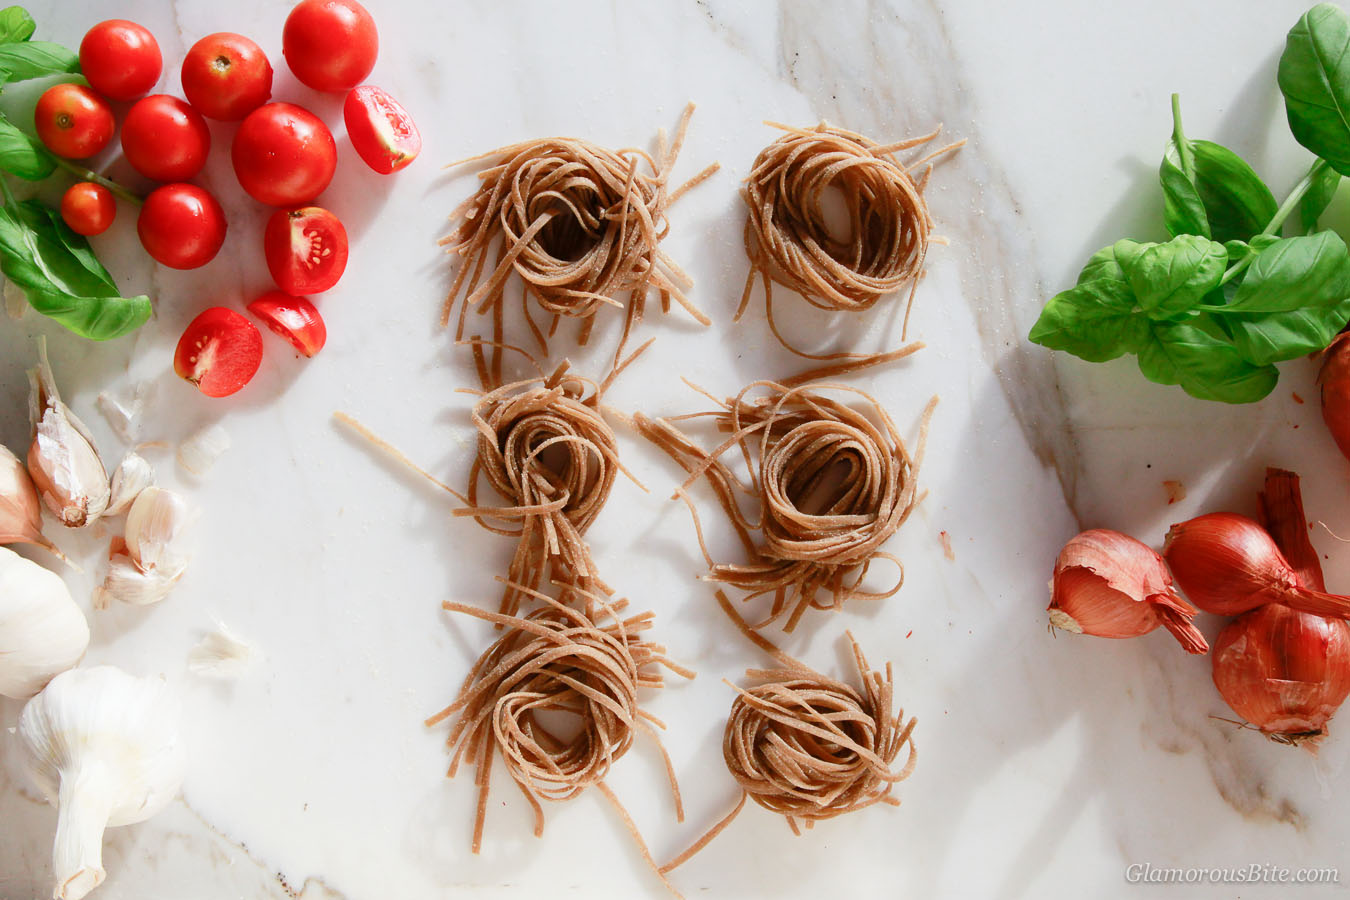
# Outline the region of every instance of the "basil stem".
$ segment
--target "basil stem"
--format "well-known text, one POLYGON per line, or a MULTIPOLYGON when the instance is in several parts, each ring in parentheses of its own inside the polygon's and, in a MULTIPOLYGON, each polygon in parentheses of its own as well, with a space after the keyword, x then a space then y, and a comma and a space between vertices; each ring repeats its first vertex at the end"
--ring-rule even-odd
MULTIPOLYGON (((1294 187, 1266 226, 1259 234, 1266 235, 1273 235, 1277 234, 1287 217, 1291 214, 1319 176, 1330 165, 1325 159, 1317 158, 1307 173, 1294 187)), ((1220 282, 1220 286, 1226 284, 1246 270, 1257 254, 1250 254, 1227 270, 1220 282)))
POLYGON ((93 171, 79 166, 64 158, 51 154, 58 167, 65 170, 80 180, 94 182, 105 187, 117 196, 137 206, 143 204, 143 198, 109 178, 93 171))

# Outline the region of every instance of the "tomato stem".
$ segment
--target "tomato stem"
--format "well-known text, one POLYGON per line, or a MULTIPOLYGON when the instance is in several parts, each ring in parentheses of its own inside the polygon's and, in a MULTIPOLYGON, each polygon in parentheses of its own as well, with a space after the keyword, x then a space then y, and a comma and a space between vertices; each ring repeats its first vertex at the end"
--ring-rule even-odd
POLYGON ((144 201, 142 197, 116 182, 100 174, 77 165, 59 156, 53 156, 57 166, 65 170, 77 178, 86 181, 90 181, 104 186, 117 196, 137 206, 141 205, 144 201))

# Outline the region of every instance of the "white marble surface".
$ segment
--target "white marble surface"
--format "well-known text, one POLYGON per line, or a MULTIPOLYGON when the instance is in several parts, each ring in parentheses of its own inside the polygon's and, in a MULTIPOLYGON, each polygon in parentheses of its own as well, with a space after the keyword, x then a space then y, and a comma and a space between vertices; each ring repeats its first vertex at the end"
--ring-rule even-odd
MULTIPOLYGON (((724 171, 676 205, 666 249, 695 277, 694 299, 716 322, 705 331, 676 313, 642 325, 658 342, 608 396, 616 408, 668 414, 702 407, 677 377, 685 373, 719 394, 798 366, 774 344, 760 315, 729 324, 745 271, 736 184, 772 133, 762 119, 811 124, 823 117, 884 140, 921 132, 938 121, 971 144, 934 176, 929 202, 948 247, 935 247, 910 328, 929 348, 900 366, 858 377, 908 430, 931 393, 942 395, 921 480, 930 496, 892 544, 907 565, 906 587, 885 604, 812 620, 784 645, 819 668, 845 673, 843 629, 855 629, 873 660, 892 659, 905 709, 918 717, 919 769, 899 790, 902 808, 875 807, 794 838, 781 820, 755 807, 674 878, 689 897, 948 896, 1234 896, 1234 886, 1152 889, 1125 883, 1125 866, 1341 866, 1342 886, 1297 889, 1298 897, 1339 896, 1350 880, 1343 765, 1350 742, 1338 727, 1315 759, 1227 726, 1204 659, 1187 658, 1161 633, 1128 643, 1047 636, 1044 585, 1057 547, 1081 524, 1118 527, 1158 544, 1169 522, 1221 505, 1248 511, 1266 463, 1302 471, 1312 516, 1350 533, 1350 473, 1317 420, 1311 363, 1288 363, 1278 391, 1258 406, 1227 408, 1146 383, 1128 361, 1096 367, 1033 349, 1021 338, 1041 303, 1098 247, 1119 236, 1152 237, 1160 227, 1156 166, 1169 126, 1168 94, 1182 93, 1188 133, 1233 145, 1282 192, 1306 164, 1283 125, 1274 62, 1302 2, 1139 3, 1116 9, 1064 0, 1015 3, 372 2, 383 50, 372 80, 399 96, 422 125, 425 158, 392 180, 365 171, 340 132, 340 100, 300 89, 280 61, 284 0, 35 2, 40 36, 76 45, 89 24, 118 15, 150 26, 164 47, 170 92, 184 48, 210 31, 237 30, 258 39, 278 67, 275 97, 313 105, 339 135, 340 174, 322 200, 345 219, 354 241, 348 275, 321 303, 331 343, 315 361, 298 359, 270 335, 260 377, 235 399, 207 401, 171 374, 171 347, 187 321, 207 304, 239 304, 268 285, 259 250, 263 211, 235 189, 222 125, 202 184, 215 189, 231 217, 227 247, 208 268, 185 274, 154 268, 138 250, 129 213, 96 247, 125 288, 154 292, 157 317, 135 337, 91 347, 35 315, 0 323, 0 441, 22 446, 31 334, 48 334, 58 381, 114 460, 123 448, 93 407, 98 391, 150 380, 156 392, 140 438, 175 442, 207 422, 223 423, 234 445, 205 479, 185 477, 163 451, 151 460, 202 509, 195 562, 177 592, 156 608, 93 612, 89 660, 167 676, 186 697, 191 764, 181 801, 151 822, 108 832, 103 900, 248 897, 657 896, 662 891, 599 796, 549 806, 543 840, 531 837, 528 810, 499 769, 482 856, 469 854, 473 784, 443 779, 445 730, 420 723, 449 700, 490 631, 440 611, 442 598, 490 604, 511 544, 450 515, 454 503, 389 465, 331 424, 334 409, 351 411, 452 484, 463 479, 471 458, 467 359, 434 324, 450 269, 434 242, 473 180, 438 164, 525 138, 565 132, 614 146, 649 143, 691 98, 699 105, 677 176, 719 159, 724 171), (218 619, 259 645, 264 658, 234 684, 206 683, 185 671, 188 649, 218 619), (1182 480, 1189 497, 1167 508, 1162 479, 1182 480), (951 533, 956 560, 944 559, 939 531, 951 533)), ((720 731, 733 694, 722 681, 762 662, 713 607, 685 510, 666 499, 677 471, 631 432, 620 431, 622 457, 652 493, 621 481, 590 534, 601 569, 616 589, 656 612, 659 638, 700 675, 650 698, 685 789, 688 821, 676 824, 653 746, 641 740, 611 779, 660 859, 675 853, 727 809, 736 791, 720 760, 720 731)), ((14 739, 0 729, 0 898, 46 897, 54 812, 36 800, 13 763, 14 739)), ((900 318, 883 311, 843 330, 863 348, 894 346, 900 318)), ((103 540, 48 530, 90 565, 67 580, 86 599, 103 540)), ((1322 532, 1331 586, 1350 587, 1350 556, 1322 532)), ((788 329, 806 336, 818 320, 796 308, 788 329)), ((572 355, 584 372, 597 372, 605 350, 572 355)), ((1256 886, 1241 896, 1294 896, 1287 888, 1256 886)), ((20 706, 4 702, 0 726, 13 726, 20 706)))

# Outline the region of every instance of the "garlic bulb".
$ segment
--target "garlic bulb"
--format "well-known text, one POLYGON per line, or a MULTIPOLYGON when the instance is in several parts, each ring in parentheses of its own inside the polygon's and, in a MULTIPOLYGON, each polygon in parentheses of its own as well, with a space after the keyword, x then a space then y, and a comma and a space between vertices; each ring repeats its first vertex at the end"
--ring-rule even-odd
POLYGON ((69 527, 82 527, 93 522, 103 513, 110 499, 109 479, 87 428, 61 400, 47 356, 45 339, 38 338, 39 365, 28 373, 31 387, 30 412, 32 423, 32 440, 27 458, 29 472, 44 502, 63 524, 69 527))
POLYGON ((153 469, 147 461, 133 450, 127 453, 113 474, 111 482, 110 502, 102 515, 115 516, 126 513, 142 490, 154 484, 155 476, 153 469))
POLYGON ((107 877, 101 861, 102 837, 105 827, 135 823, 153 816, 172 800, 181 785, 186 760, 177 730, 178 708, 162 680, 137 678, 109 665, 63 672, 25 706, 17 730, 29 774, 48 800, 59 808, 53 855, 56 900, 80 900, 107 877))
POLYGON ((36 488, 23 464, 8 448, 0 444, 0 545, 14 543, 29 543, 39 545, 64 558, 54 546, 41 532, 42 523, 41 506, 36 488))
POLYGON ((85 653, 90 637, 85 616, 73 600, 63 580, 54 573, 8 549, 0 548, 0 695, 24 700, 41 690, 55 675, 76 665, 85 653))
POLYGON ((95 596, 95 607, 106 608, 110 596, 134 605, 148 605, 162 600, 182 576, 189 561, 186 536, 191 517, 187 504, 180 496, 169 490, 151 486, 141 491, 128 512, 125 537, 113 541, 108 575, 95 596))

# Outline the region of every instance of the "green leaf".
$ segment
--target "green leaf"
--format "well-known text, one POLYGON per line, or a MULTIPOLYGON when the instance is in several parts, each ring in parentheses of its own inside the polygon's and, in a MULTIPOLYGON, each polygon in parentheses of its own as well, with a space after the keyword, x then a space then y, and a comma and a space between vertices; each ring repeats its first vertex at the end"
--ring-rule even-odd
POLYGON ((30 14, 21 6, 11 6, 0 10, 0 43, 11 43, 28 41, 35 30, 35 23, 30 14))
POLYGON ((1100 278, 1115 279, 1123 282, 1125 278, 1124 273, 1116 259, 1114 245, 1099 250, 1091 257, 1078 276, 1077 283, 1080 284, 1100 278))
POLYGON ((1330 308, 1350 295, 1350 255, 1343 240, 1333 232, 1320 232, 1312 235, 1281 239, 1261 251, 1249 268, 1230 303, 1217 312, 1285 312, 1307 307, 1330 308))
POLYGON ((1254 366, 1245 360, 1207 316, 1185 322, 1153 322, 1150 326, 1150 339, 1138 354, 1139 369, 1149 379, 1160 384, 1178 384, 1189 394, 1198 398, 1233 403, 1255 402, 1270 393, 1278 379, 1278 370, 1273 366, 1254 366))
POLYGON ((0 168, 20 178, 32 181, 41 180, 51 175, 56 167, 55 159, 39 142, 22 131, 0 113, 0 168))
POLYGON ((1251 238, 1250 242, 1239 240, 1230 240, 1225 243, 1225 248, 1228 254, 1229 264, 1234 265, 1241 262, 1249 256, 1254 256, 1272 244, 1276 243, 1282 239, 1274 235, 1258 234, 1251 238))
POLYGON ((1152 319, 1171 319, 1185 314, 1198 304, 1206 294, 1218 286, 1228 264, 1228 257, 1224 246, 1201 236, 1182 234, 1165 243, 1149 245, 1120 264, 1140 307, 1152 319))
POLYGON ((1305 232, 1315 231, 1319 219, 1332 200, 1339 186, 1342 177, 1340 173, 1328 167, 1322 169, 1318 176, 1314 179, 1308 191, 1299 203, 1299 214, 1302 227, 1305 232))
POLYGON ((1206 212, 1212 239, 1221 242, 1233 239, 1246 239, 1262 231, 1277 212, 1278 205, 1271 191, 1250 166, 1239 155, 1219 144, 1197 139, 1192 145, 1195 157, 1195 182, 1206 212))
POLYGON ((56 74, 80 72, 78 56, 72 51, 58 44, 47 42, 21 42, 17 43, 0 44, 0 68, 9 73, 8 81, 21 81, 56 74))
POLYGON ((1264 365, 1300 357, 1324 349, 1350 320, 1350 297, 1331 307, 1309 308, 1270 314, 1237 314, 1224 317, 1224 322, 1232 336, 1234 345, 1243 358, 1256 365, 1264 365))
POLYGON ((1350 174, 1350 68, 1350 16, 1333 3, 1321 3, 1306 12, 1290 31, 1278 66, 1278 83, 1285 100, 1288 124, 1297 141, 1342 174, 1350 174))
POLYGON ((1063 350, 1090 362, 1103 362, 1137 350, 1147 340, 1148 319, 1135 309, 1135 301, 1126 284, 1118 279, 1098 278, 1078 285, 1053 297, 1046 305, 1029 335, 1031 341, 1054 350, 1063 350))
POLYGON ((1164 222, 1170 235, 1189 234, 1210 237, 1211 233, 1207 215, 1198 190, 1193 182, 1180 167, 1176 140, 1171 140, 1168 144, 1160 169, 1159 175, 1164 197, 1164 222))
POLYGON ((105 340, 121 336, 139 327, 150 317, 151 305, 146 295, 123 299, 109 274, 96 260, 85 239, 71 231, 54 211, 33 200, 0 207, 0 271, 23 290, 34 309, 55 319, 75 333, 94 340, 105 340))

